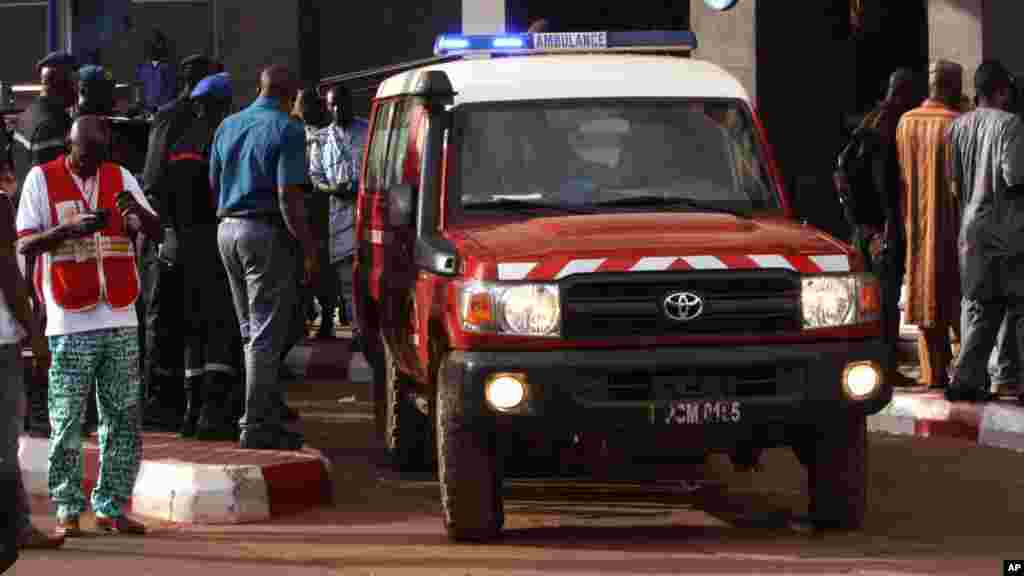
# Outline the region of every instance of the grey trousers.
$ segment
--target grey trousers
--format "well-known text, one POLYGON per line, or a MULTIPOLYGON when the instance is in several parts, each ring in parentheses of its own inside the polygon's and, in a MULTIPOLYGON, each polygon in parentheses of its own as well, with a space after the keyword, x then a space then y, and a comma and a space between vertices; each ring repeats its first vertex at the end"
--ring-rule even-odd
POLYGON ((966 299, 962 301, 961 323, 962 330, 960 355, 956 367, 955 386, 965 389, 989 389, 988 374, 994 379, 998 376, 1004 383, 1019 379, 1020 362, 1016 362, 1024 353, 1024 301, 1017 299, 989 301, 985 302, 966 299), (1006 374, 1007 363, 1017 374, 1006 374), (1001 367, 1002 371, 993 371, 992 367, 1001 367))
POLYGON ((296 260, 298 256, 297 242, 283 226, 256 219, 224 218, 218 226, 218 246, 228 278, 243 344, 246 383, 245 394, 245 411, 238 425, 244 431, 264 431, 272 434, 283 429, 277 405, 284 392, 280 378, 281 358, 287 348, 297 306, 298 284, 296 260))
POLYGON ((1000 386, 1013 385, 1018 386, 1019 357, 1016 345, 1016 321, 1007 313, 1003 318, 998 332, 994 349, 989 360, 988 369, 994 393, 1000 386))
MULTIPOLYGON (((0 465, 3 469, 2 473, 11 479, 15 488, 13 506, 13 521, 17 531, 22 532, 30 527, 30 505, 28 496, 23 483, 18 457, 19 439, 24 427, 24 410, 26 405, 24 376, 20 345, 0 345, 0 420, 6 424, 0 432, 3 450, 0 454, 0 465)), ((4 493, 3 498, 10 497, 4 493)))

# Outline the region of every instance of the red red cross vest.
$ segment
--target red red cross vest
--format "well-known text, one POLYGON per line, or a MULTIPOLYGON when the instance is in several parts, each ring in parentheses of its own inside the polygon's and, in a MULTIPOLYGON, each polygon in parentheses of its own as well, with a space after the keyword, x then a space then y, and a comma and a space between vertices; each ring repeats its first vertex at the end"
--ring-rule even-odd
MULTIPOLYGON (((114 309, 122 309, 132 306, 139 295, 140 287, 133 247, 120 212, 116 209, 116 197, 124 188, 121 168, 115 164, 105 162, 98 170, 97 209, 108 209, 109 215, 107 227, 90 237, 67 241, 50 254, 49 272, 51 293, 57 305, 68 311, 83 311, 93 308, 103 300, 114 309)), ((55 225, 66 221, 74 215, 89 208, 88 202, 72 178, 64 156, 41 166, 46 180, 52 221, 55 225)))

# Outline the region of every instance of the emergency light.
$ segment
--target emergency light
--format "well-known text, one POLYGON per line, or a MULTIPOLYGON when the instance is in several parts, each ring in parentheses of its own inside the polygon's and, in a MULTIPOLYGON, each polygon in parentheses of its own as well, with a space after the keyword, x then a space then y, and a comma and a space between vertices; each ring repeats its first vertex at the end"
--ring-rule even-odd
POLYGON ((673 51, 688 52, 697 49, 697 37, 692 31, 598 31, 594 32, 571 32, 487 35, 442 35, 437 38, 434 48, 435 56, 447 56, 465 54, 521 54, 555 52, 660 52, 673 51))

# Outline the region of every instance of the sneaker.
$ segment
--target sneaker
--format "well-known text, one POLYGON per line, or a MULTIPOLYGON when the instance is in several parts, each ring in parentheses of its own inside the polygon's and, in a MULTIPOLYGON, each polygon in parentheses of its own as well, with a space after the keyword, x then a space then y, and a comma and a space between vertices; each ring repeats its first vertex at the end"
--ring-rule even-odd
POLYGON ((81 537, 83 533, 80 526, 79 517, 77 516, 71 516, 66 518, 58 518, 55 534, 60 537, 65 538, 70 538, 81 537))
POLYGON ((110 518, 96 515, 96 525, 99 530, 103 532, 130 535, 143 535, 147 532, 144 525, 123 515, 110 518))
POLYGON ((303 435, 283 429, 274 433, 255 431, 242 431, 240 438, 239 445, 241 449, 260 450, 295 451, 301 450, 304 440, 303 435))

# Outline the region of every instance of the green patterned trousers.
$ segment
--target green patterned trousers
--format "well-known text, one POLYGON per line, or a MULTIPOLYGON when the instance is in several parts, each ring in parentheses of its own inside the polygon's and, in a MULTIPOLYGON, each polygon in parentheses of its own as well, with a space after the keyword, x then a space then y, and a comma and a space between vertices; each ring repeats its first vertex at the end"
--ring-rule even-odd
POLYGON ((91 497, 93 512, 104 517, 116 517, 123 514, 122 506, 130 499, 139 468, 141 448, 139 409, 139 344, 137 328, 118 328, 49 337, 49 343, 52 359, 49 375, 49 393, 48 404, 51 433, 49 447, 48 485, 51 499, 57 504, 58 519, 78 516, 86 510, 86 501, 82 486, 83 476, 81 423, 91 385, 95 383, 99 424, 98 430, 100 453, 99 477, 91 497))

